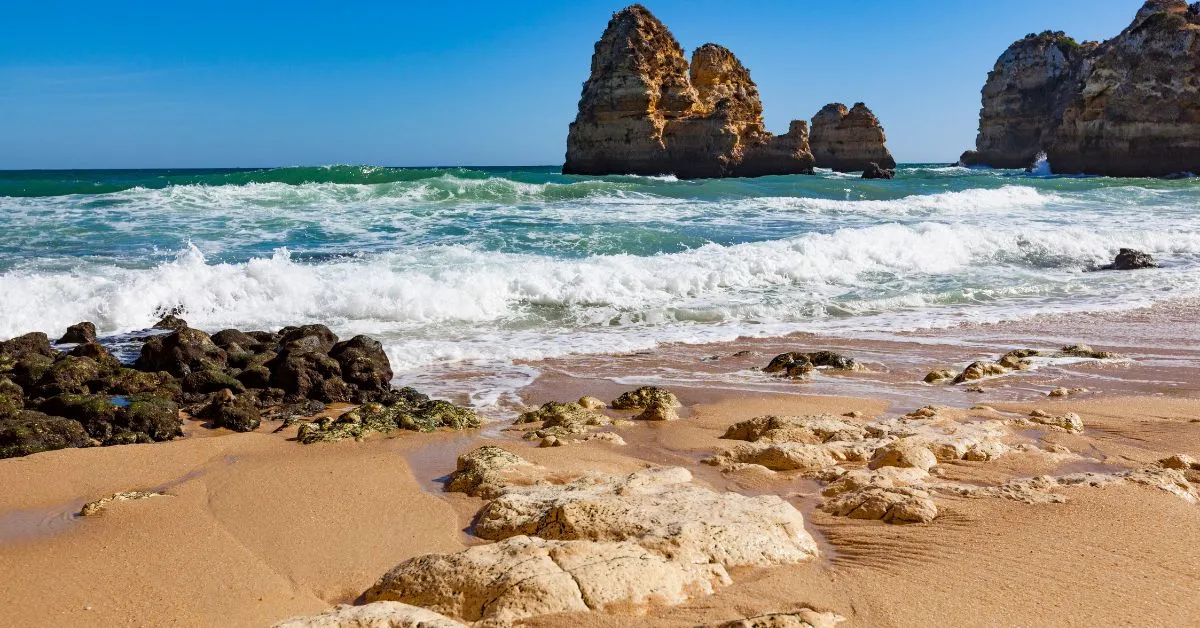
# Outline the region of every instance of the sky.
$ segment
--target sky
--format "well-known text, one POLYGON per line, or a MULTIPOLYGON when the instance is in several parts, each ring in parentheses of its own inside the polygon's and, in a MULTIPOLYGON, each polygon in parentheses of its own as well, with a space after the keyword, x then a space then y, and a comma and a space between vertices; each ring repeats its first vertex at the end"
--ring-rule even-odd
MULTIPOLYGON (((0 24, 0 169, 242 167, 336 164, 419 165, 561 165, 568 125, 574 115, 595 42, 621 3, 586 0, 533 2, 243 2, 170 3, 164 2, 7 2, 0 24)), ((670 28, 687 53, 707 41, 727 46, 748 66, 762 96, 768 130, 785 132, 790 119, 808 119, 827 102, 866 102, 882 120, 893 155, 901 162, 952 162, 975 141, 981 90, 988 71, 1008 45, 1031 31, 1063 30, 1080 41, 1112 37, 1129 23, 1142 0, 930 0, 784 1, 646 0, 644 4, 670 28)))

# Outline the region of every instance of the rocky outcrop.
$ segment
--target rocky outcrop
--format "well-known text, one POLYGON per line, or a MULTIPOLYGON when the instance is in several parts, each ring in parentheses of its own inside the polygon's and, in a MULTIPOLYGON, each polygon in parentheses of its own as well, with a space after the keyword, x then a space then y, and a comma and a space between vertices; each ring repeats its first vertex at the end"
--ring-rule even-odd
POLYGON ((1073 97, 1089 51, 1095 50, 1095 43, 1080 44, 1062 32, 1045 31, 1039 34, 1030 34, 1013 44, 999 57, 982 90, 982 106, 975 150, 963 154, 961 161, 964 165, 984 165, 999 168, 1024 168, 1033 164, 1039 152, 1044 151, 1053 139, 1064 111, 1073 97))
POLYGON ((1183 0, 1150 0, 1139 10, 1129 27, 1103 44, 1079 44, 1061 32, 1031 35, 1013 44, 1000 58, 985 84, 976 150, 963 154, 963 164, 998 167, 1027 167, 1041 150, 1046 152, 1053 172, 1095 174, 1111 176, 1165 176, 1200 169, 1200 3, 1189 5, 1183 0))
POLYGON ((873 162, 878 168, 894 170, 896 163, 886 146, 886 137, 877 117, 861 101, 848 110, 843 103, 831 103, 822 108, 814 117, 812 122, 810 145, 817 166, 843 172, 864 172, 873 162))
POLYGON ((1144 5, 1128 28, 1096 49, 1089 59, 1090 68, 1084 75, 1077 94, 1063 113, 1061 125, 1047 151, 1053 172, 1102 174, 1112 176, 1161 176, 1184 172, 1200 173, 1200 2, 1189 6, 1182 0, 1152 0, 1144 5))
POLYGON ((689 64, 680 45, 666 27, 645 8, 635 4, 615 14, 595 47, 590 75, 583 88, 577 116, 569 128, 564 174, 633 174, 648 175, 673 174, 682 178, 693 178, 810 173, 814 162, 808 148, 808 124, 794 120, 785 136, 773 136, 764 129, 759 92, 749 73, 732 52, 717 44, 706 44, 696 49, 689 64))
POLYGON ((1150 254, 1130 248, 1121 248, 1112 263, 1098 267, 1097 270, 1131 270, 1149 268, 1157 268, 1158 264, 1150 254))
POLYGON ((394 601, 382 601, 360 606, 340 605, 316 615, 294 617, 274 624, 272 628, 466 628, 466 625, 429 610, 394 601))

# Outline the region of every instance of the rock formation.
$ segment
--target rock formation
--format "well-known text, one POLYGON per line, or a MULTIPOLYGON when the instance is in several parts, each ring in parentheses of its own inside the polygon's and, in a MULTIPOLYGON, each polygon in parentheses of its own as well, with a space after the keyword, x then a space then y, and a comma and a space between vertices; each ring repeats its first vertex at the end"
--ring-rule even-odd
POLYGON ((813 118, 810 144, 817 167, 828 168, 842 172, 864 172, 872 162, 882 169, 895 169, 895 161, 886 147, 886 139, 883 129, 873 112, 861 102, 848 109, 841 103, 831 103, 822 108, 813 118))
POLYGON ((976 151, 965 152, 961 160, 966 165, 986 165, 996 167, 1024 167, 1031 164, 1039 150, 1046 151, 1053 172, 1097 174, 1112 176, 1165 176, 1200 169, 1200 3, 1189 5, 1183 0, 1149 0, 1138 12, 1130 26, 1107 42, 1078 44, 1061 32, 1031 35, 1013 44, 1000 58, 985 84, 976 151))
POLYGON ((758 90, 749 73, 732 52, 717 44, 705 44, 694 51, 690 66, 681 47, 665 26, 644 7, 635 4, 615 14, 595 48, 589 77, 584 85, 577 116, 568 133, 565 174, 673 174, 682 178, 691 178, 810 173, 813 165, 806 122, 793 120, 787 134, 775 137, 764 129, 758 90))
POLYGON ((1033 164, 1039 152, 1045 150, 1052 140, 1066 107, 1073 97, 1087 54, 1096 48, 1094 43, 1080 44, 1062 32, 1045 31, 1039 34, 1030 34, 1013 44, 1002 54, 989 74, 982 92, 982 106, 975 151, 964 153, 961 160, 964 165, 984 165, 1000 168, 1024 168, 1033 164))

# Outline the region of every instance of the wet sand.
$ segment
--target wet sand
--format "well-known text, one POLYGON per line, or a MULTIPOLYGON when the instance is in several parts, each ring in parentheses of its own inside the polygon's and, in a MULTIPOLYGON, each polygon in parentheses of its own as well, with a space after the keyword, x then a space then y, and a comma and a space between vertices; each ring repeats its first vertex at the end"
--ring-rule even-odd
POLYGON ((943 463, 943 479, 984 485, 1032 475, 1134 469, 1175 453, 1200 453, 1200 328, 1193 308, 1155 310, 857 338, 798 336, 703 346, 678 346, 630 356, 582 356, 536 364, 543 376, 521 393, 528 405, 591 394, 607 400, 642 383, 668 386, 685 402, 682 421, 613 427, 628 443, 625 447, 598 441, 541 449, 498 421, 474 433, 414 434, 302 446, 289 439, 295 431, 236 434, 188 423, 188 437, 169 443, 58 451, 0 461, 0 597, 7 625, 261 625, 353 600, 391 566, 417 554, 453 551, 479 541, 468 534, 481 500, 440 490, 458 454, 488 442, 501 444, 532 461, 566 473, 632 471, 650 464, 681 465, 714 489, 780 495, 801 509, 823 558, 803 565, 733 571, 733 585, 679 607, 653 609, 648 617, 596 613, 539 617, 527 623, 539 626, 625 626, 635 623, 687 626, 813 605, 845 615, 849 626, 1134 624, 1194 625, 1200 621, 1200 507, 1154 487, 1130 484, 1062 489, 1067 503, 1027 504, 1006 499, 936 496, 941 515, 930 524, 896 525, 834 517, 819 510, 818 483, 789 473, 725 472, 700 462, 724 446, 717 438, 734 422, 757 416, 860 412, 866 417, 897 416, 932 403, 978 416, 1021 416, 1035 408, 1080 414, 1087 428, 1081 435, 1043 430, 1026 435, 1079 454, 1065 459, 1017 451, 992 461, 943 463), (1054 348, 1075 341, 1129 355, 1130 361, 1058 362, 982 382, 983 393, 919 381, 930 368, 958 366, 1017 347, 1054 348), (785 350, 834 349, 868 363, 869 373, 820 374, 810 382, 779 381, 754 370, 785 350), (133 489, 161 490, 165 497, 116 503, 97 517, 73 517, 86 500, 133 489), (1058 399, 1045 395, 1053 387, 1087 387, 1089 392, 1058 399))

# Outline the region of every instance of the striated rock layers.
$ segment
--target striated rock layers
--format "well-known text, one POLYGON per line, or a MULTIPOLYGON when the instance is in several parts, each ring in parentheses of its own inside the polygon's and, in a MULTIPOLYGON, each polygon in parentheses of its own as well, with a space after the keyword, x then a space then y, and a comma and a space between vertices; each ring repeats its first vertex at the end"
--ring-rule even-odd
POLYGON ((1119 176, 1162 176, 1184 172, 1200 173, 1200 3, 1189 5, 1183 0, 1150 0, 1141 8, 1128 28, 1103 44, 1079 44, 1061 32, 1030 35, 1009 47, 997 62, 984 88, 976 150, 963 153, 962 164, 1022 168, 1031 164, 1039 151, 1045 151, 1055 173, 1119 176))
POLYGON ((695 50, 689 65, 682 48, 665 26, 644 7, 635 4, 615 14, 595 47, 590 76, 584 85, 577 116, 569 131, 564 174, 673 174, 682 178, 693 178, 811 173, 814 161, 809 149, 808 127, 806 121, 793 121, 786 135, 775 136, 765 131, 758 90, 749 73, 732 52, 717 44, 706 44, 695 50))
POLYGON ((843 103, 831 103, 822 108, 813 118, 810 145, 817 166, 843 172, 855 172, 866 171, 872 163, 883 169, 894 169, 896 163, 886 146, 886 137, 882 127, 872 111, 860 102, 848 110, 843 103))

